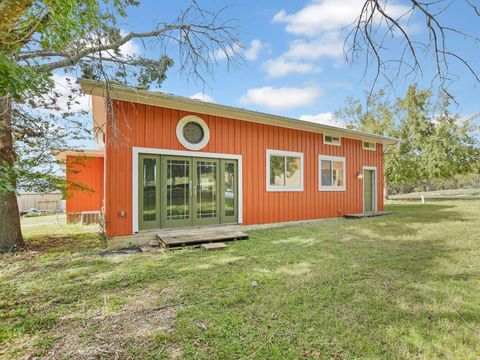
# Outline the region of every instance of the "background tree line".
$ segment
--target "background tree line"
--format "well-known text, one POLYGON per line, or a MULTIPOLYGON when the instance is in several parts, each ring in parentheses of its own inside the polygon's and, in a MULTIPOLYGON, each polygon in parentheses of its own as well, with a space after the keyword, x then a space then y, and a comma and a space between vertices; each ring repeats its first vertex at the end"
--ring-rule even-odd
POLYGON ((335 117, 340 121, 345 121, 347 128, 399 138, 401 141, 398 147, 386 147, 385 152, 385 174, 389 194, 426 190, 432 190, 480 185, 480 150, 478 137, 480 128, 475 122, 477 115, 463 117, 449 111, 451 100, 449 96, 434 97, 429 89, 421 90, 414 84, 409 87, 405 95, 393 101, 387 98, 385 91, 381 90, 368 96, 365 105, 358 99, 348 99, 345 107, 335 113, 335 117))

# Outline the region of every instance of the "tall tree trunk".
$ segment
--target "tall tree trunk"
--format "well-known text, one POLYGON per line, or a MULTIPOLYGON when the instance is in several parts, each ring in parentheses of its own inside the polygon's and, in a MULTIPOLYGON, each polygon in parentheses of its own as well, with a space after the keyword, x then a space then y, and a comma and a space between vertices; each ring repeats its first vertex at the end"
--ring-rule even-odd
MULTIPOLYGON (((0 197, 0 252, 4 252, 15 251, 25 246, 21 231, 19 214, 16 194, 13 192, 8 192, 0 197)), ((0 97, 0 163, 6 161, 9 165, 13 165, 15 158, 15 154, 13 148, 13 141, 11 123, 12 105, 10 96, 0 97)))

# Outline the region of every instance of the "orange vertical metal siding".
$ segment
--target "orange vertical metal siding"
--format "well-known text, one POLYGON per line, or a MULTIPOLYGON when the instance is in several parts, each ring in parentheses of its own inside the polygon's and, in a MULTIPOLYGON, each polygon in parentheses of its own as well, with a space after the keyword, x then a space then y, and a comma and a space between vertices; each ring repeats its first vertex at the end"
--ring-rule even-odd
POLYGON ((100 211, 103 205, 104 189, 104 161, 103 157, 93 157, 75 156, 67 155, 66 162, 67 169, 66 174, 67 188, 66 213, 78 213, 84 211, 100 211), (88 191, 78 190, 73 190, 70 184, 77 184, 86 187, 88 191))
POLYGON ((214 116, 121 101, 114 101, 116 132, 109 127, 106 146, 106 205, 107 233, 111 236, 132 234, 132 147, 142 147, 178 150, 185 150, 176 138, 176 123, 184 116, 193 114, 202 118, 209 125, 211 136, 208 145, 200 151, 206 152, 242 155, 243 163, 243 224, 267 223, 341 216, 346 213, 363 212, 363 183, 356 175, 363 172, 363 166, 377 166, 377 189, 378 209, 383 211, 383 162, 382 145, 377 145, 376 151, 363 150, 361 141, 343 137, 341 146, 323 145, 323 134, 303 131, 214 116), (266 149, 273 149, 300 152, 304 153, 304 192, 266 192, 266 149), (346 157, 346 191, 318 191, 318 158, 319 154, 346 157), (120 216, 121 211, 125 211, 125 217, 120 216))

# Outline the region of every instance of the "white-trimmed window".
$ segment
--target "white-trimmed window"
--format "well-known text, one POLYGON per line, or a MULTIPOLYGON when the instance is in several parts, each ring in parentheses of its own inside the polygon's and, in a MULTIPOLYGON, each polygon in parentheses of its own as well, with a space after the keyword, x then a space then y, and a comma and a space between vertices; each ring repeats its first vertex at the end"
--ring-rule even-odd
POLYGON ((267 149, 266 154, 266 185, 267 191, 303 191, 303 175, 304 171, 303 164, 303 153, 267 149))
POLYGON ((339 157, 329 156, 319 155, 319 191, 345 191, 346 187, 346 178, 345 157, 339 157))
POLYGON ((363 141, 363 149, 365 150, 376 151, 376 144, 375 142, 363 141))
POLYGON ((197 116, 192 115, 188 115, 179 120, 177 124, 176 131, 177 138, 182 145, 186 148, 190 150, 200 150, 204 148, 208 143, 210 138, 210 132, 208 126, 204 120, 197 116))
POLYGON ((336 135, 328 134, 324 134, 323 136, 323 140, 324 144, 329 145, 341 146, 341 137, 336 135))

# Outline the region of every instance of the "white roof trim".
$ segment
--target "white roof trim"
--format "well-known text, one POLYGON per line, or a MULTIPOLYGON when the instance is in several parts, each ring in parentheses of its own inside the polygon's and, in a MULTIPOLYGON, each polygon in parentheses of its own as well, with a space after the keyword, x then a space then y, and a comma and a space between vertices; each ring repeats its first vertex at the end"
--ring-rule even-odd
POLYGON ((104 152, 103 150, 91 149, 80 149, 76 150, 68 150, 55 152, 54 157, 58 160, 65 160, 67 155, 70 156, 75 156, 96 157, 104 157, 104 152))
POLYGON ((148 91, 122 85, 105 83, 86 79, 79 79, 78 81, 86 93, 99 96, 108 97, 113 99, 163 107, 209 115, 218 116, 269 125, 319 133, 332 132, 341 136, 348 138, 373 141, 384 144, 396 144, 400 141, 395 138, 362 132, 296 119, 222 105, 204 102, 192 99, 163 93, 156 91, 148 91))

